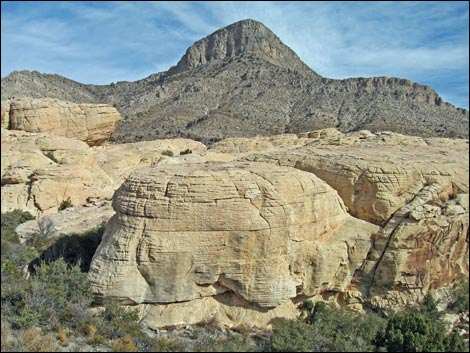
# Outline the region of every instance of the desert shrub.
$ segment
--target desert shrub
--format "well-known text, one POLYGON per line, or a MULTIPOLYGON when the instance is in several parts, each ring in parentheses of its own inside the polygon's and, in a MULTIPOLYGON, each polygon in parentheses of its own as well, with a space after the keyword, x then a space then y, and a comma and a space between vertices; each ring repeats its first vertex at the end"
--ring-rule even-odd
POLYGON ((101 314, 98 328, 98 332, 105 337, 110 339, 123 338, 126 334, 139 338, 144 335, 137 323, 139 318, 137 311, 127 308, 119 306, 116 302, 111 302, 106 304, 104 310, 101 314))
POLYGON ((183 351, 183 346, 175 341, 171 339, 164 337, 162 337, 155 340, 151 350, 147 350, 150 352, 150 351, 157 352, 179 352, 183 351))
POLYGON ((97 316, 93 315, 87 315, 76 321, 76 325, 75 326, 76 330, 75 332, 79 335, 84 335, 90 337, 94 337, 97 333, 101 318, 97 316))
POLYGON ((114 352, 136 352, 139 350, 138 349, 133 342, 131 337, 128 335, 126 335, 122 338, 120 338, 115 341, 113 345, 112 350, 114 352))
POLYGON ((361 315, 357 314, 345 309, 341 309, 329 308, 324 302, 319 302, 314 305, 309 301, 305 301, 299 307, 300 310, 307 314, 304 318, 296 321, 280 320, 274 323, 273 331, 266 346, 266 350, 271 351, 309 351, 322 352, 335 351, 339 352, 348 351, 374 351, 375 347, 374 343, 377 331, 381 330, 385 324, 385 320, 375 314, 369 313, 361 315))
POLYGON ((105 305, 105 309, 102 314, 103 319, 108 322, 118 321, 137 322, 139 318, 137 311, 119 305, 115 302, 110 302, 105 305))
POLYGON ((436 330, 436 326, 423 314, 416 311, 406 313, 397 314, 390 318, 385 331, 378 334, 377 339, 377 347, 383 347, 386 351, 397 352, 410 352, 439 351, 444 351, 444 346, 443 341, 445 337, 445 331, 436 330))
POLYGON ((453 333, 449 335, 444 339, 444 343, 445 351, 448 352, 468 352, 469 350, 468 342, 466 342, 464 338, 457 333, 453 333))
POLYGON ((255 350, 255 346, 254 342, 247 337, 243 337, 238 335, 232 335, 222 338, 215 338, 211 336, 205 336, 198 340, 195 345, 194 350, 198 352, 251 352, 255 350))
POLYGON ((62 346, 66 346, 68 343, 68 336, 66 331, 60 326, 59 326, 57 330, 57 337, 62 346))
POLYGON ((74 206, 69 196, 66 200, 62 200, 58 208, 58 211, 61 211, 74 206))
POLYGON ((107 339, 100 335, 94 335, 91 340, 90 343, 97 345, 101 345, 106 343, 107 341, 107 339))
POLYGON ((13 335, 13 333, 9 324, 4 319, 2 314, 1 323, 1 352, 3 352, 14 351, 14 347, 15 339, 13 335))
POLYGON ((463 338, 456 334, 448 335, 446 327, 442 319, 442 314, 437 309, 436 303, 432 295, 428 293, 422 302, 416 307, 406 311, 398 313, 390 317, 385 328, 377 333, 376 338, 376 345, 378 349, 393 352, 424 352, 428 351, 432 352, 439 351, 468 351, 463 338))
POLYGON ((1 226, 2 230, 4 229, 8 230, 12 230, 14 231, 17 226, 29 220, 33 220, 35 218, 28 212, 24 212, 20 210, 16 210, 4 213, 1 216, 1 226))
POLYGON ((252 329, 248 324, 244 323, 245 324, 241 324, 232 328, 232 331, 239 333, 245 336, 248 336, 252 331, 252 329))
POLYGON ((314 305, 312 301, 310 300, 305 300, 300 304, 298 305, 298 309, 300 310, 302 314, 306 316, 307 318, 312 315, 314 307, 314 305))
POLYGON ((37 254, 33 254, 29 251, 19 244, 19 240, 15 230, 18 225, 35 218, 28 212, 24 212, 20 210, 15 210, 1 214, 1 249, 2 271, 2 284, 4 281, 3 275, 10 275, 16 272, 20 266, 24 266, 26 262, 31 260, 31 256, 37 254))
POLYGON ((306 352, 311 351, 314 343, 314 331, 312 326, 300 320, 277 320, 273 326, 273 330, 266 348, 268 351, 277 352, 306 352))
POLYGON ((2 287, 2 310, 7 316, 14 326, 18 328, 29 327, 36 325, 50 326, 54 322, 52 318, 62 321, 70 321, 75 319, 77 310, 82 310, 90 304, 92 298, 89 289, 89 284, 86 274, 81 273, 78 267, 70 267, 61 259, 48 265, 44 262, 35 267, 35 271, 28 281, 23 281, 17 284, 10 284, 4 291, 2 287))
POLYGON ((37 328, 30 328, 18 337, 20 348, 18 351, 31 352, 55 352, 59 350, 56 344, 56 339, 52 333, 45 333, 41 330, 37 328))
POLYGON ((455 284, 452 290, 451 295, 452 298, 448 308, 456 312, 469 312, 469 280, 465 279, 455 284))

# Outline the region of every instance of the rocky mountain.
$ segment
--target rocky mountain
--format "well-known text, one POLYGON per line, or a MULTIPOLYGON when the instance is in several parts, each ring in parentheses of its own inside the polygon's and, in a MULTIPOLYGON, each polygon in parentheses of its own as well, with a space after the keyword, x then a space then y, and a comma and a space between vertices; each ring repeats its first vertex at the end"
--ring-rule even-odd
POLYGON ((469 137, 469 112, 445 102, 433 89, 404 79, 383 77, 336 80, 322 77, 312 70, 270 30, 261 23, 253 20, 243 20, 221 29, 198 41, 188 49, 179 62, 168 70, 134 82, 120 82, 107 85, 91 85, 78 83, 60 76, 26 71, 14 72, 1 80, 2 99, 14 97, 51 97, 79 103, 104 103, 113 105, 124 117, 113 137, 120 142, 130 142, 160 138, 187 137, 205 142, 211 142, 224 138, 276 134, 290 132, 296 133, 323 128, 335 127, 344 132, 366 129, 373 131, 387 130, 410 135, 452 137, 469 137))

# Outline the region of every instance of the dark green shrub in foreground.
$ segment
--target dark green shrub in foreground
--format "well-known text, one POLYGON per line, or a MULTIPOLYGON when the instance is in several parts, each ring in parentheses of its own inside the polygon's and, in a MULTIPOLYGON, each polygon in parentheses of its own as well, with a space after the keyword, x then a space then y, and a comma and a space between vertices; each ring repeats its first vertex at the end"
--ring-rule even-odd
POLYGON ((266 350, 271 351, 294 351, 327 352, 335 351, 339 352, 356 351, 375 351, 374 341, 377 332, 385 327, 385 320, 374 314, 368 314, 360 315, 344 309, 329 308, 324 302, 317 302, 314 306, 304 302, 300 308, 310 313, 305 319, 296 321, 280 320, 274 324, 273 332, 266 350))
POLYGON ((449 303, 449 308, 456 312, 469 312, 469 282, 468 278, 456 283, 452 291, 452 300, 450 304, 449 303))
POLYGON ((81 272, 78 266, 71 267, 66 264, 64 259, 49 264, 43 263, 35 267, 35 271, 28 280, 16 283, 7 283, 2 290, 2 312, 15 328, 24 328, 36 325, 43 326, 49 326, 56 322, 73 320, 77 311, 83 310, 90 305, 92 297, 89 291, 89 283, 86 274, 81 272))
POLYGON ((33 217, 29 212, 24 212, 20 210, 16 210, 8 212, 2 214, 1 217, 1 226, 2 230, 10 230, 14 231, 17 226, 29 220, 35 219, 34 215, 33 217))
POLYGON ((312 351, 315 339, 315 331, 312 325, 310 325, 300 320, 278 320, 273 326, 273 331, 266 349, 267 351, 278 352, 307 352, 312 351))
POLYGON ((24 212, 20 210, 14 210, 14 211, 3 213, 1 216, 1 278, 2 286, 9 281, 17 280, 21 277, 23 268, 38 255, 37 251, 31 248, 20 245, 15 229, 18 225, 35 218, 28 212, 24 212))
POLYGON ((376 342, 377 348, 383 351, 394 352, 427 352, 452 351, 459 352, 468 350, 462 337, 456 334, 448 335, 446 327, 442 319, 442 313, 438 312, 436 304, 431 294, 428 294, 420 305, 416 308, 398 313, 389 318, 386 328, 384 330, 377 333, 376 342))

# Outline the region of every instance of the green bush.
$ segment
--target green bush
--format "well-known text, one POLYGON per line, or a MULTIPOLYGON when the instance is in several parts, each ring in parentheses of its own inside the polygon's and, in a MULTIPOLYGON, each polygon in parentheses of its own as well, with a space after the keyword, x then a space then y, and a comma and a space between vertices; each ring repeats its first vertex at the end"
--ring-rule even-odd
POLYGON ((82 273, 78 267, 70 267, 61 259, 48 265, 44 262, 34 268, 34 271, 29 280, 16 283, 8 283, 2 290, 2 311, 16 328, 30 327, 34 325, 49 326, 56 320, 67 321, 73 320, 77 311, 89 306, 92 298, 89 288, 89 283, 86 274, 82 273))
POLYGON ((173 340, 168 338, 162 337, 155 340, 150 350, 144 350, 142 351, 157 352, 179 352, 183 351, 183 347, 180 344, 173 340))
POLYGON ((35 218, 28 212, 24 212, 20 210, 15 210, 1 215, 1 280, 2 286, 20 280, 23 270, 38 254, 36 250, 20 244, 15 229, 18 225, 35 218))
POLYGON ((449 303, 449 308, 454 311, 459 313, 462 312, 469 312, 469 280, 465 279, 455 284, 452 290, 452 299, 450 305, 449 303))
POLYGON ((3 229, 9 230, 13 230, 14 231, 17 226, 29 220, 31 220, 36 219, 28 212, 24 212, 20 210, 16 210, 4 213, 1 216, 1 224, 2 232, 3 234, 3 229))
POLYGON ((116 302, 105 303, 105 309, 101 314, 98 328, 98 332, 105 337, 111 339, 122 338, 127 334, 138 338, 144 334, 140 329, 137 322, 139 318, 137 311, 127 308, 119 306, 116 302))
POLYGON ((74 206, 69 196, 66 200, 62 200, 58 208, 58 211, 61 211, 74 206))
POLYGON ((335 351, 339 352, 356 351, 374 351, 375 347, 374 343, 377 332, 385 327, 385 320, 375 314, 369 313, 361 315, 352 312, 345 309, 339 309, 329 308, 324 302, 317 302, 314 306, 310 301, 305 301, 298 308, 309 314, 302 320, 295 321, 281 320, 274 325, 272 334, 266 349, 270 351, 305 351, 324 352, 335 351))
POLYGON ((273 331, 267 346, 267 351, 278 352, 307 352, 312 351, 315 339, 315 334, 313 326, 306 323, 300 320, 280 320, 273 324, 273 331))
POLYGON ((376 338, 376 344, 378 349, 392 352, 409 352, 468 351, 463 338, 455 334, 448 336, 446 327, 442 319, 442 313, 438 312, 436 304, 431 294, 428 294, 419 306, 410 310, 398 313, 389 318, 386 328, 378 332, 376 338))

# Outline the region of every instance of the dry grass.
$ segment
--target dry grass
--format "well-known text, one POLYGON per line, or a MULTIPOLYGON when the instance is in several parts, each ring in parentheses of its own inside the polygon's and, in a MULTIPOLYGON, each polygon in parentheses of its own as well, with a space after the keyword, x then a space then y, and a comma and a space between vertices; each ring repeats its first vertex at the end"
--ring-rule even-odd
POLYGON ((19 351, 34 352, 55 352, 59 351, 56 341, 55 335, 51 333, 45 334, 38 328, 30 328, 18 336, 18 339, 20 347, 19 351))
POLYGON ((136 352, 139 350, 138 349, 133 342, 131 337, 129 335, 125 335, 123 338, 119 339, 116 340, 113 345, 112 350, 114 352, 136 352))

